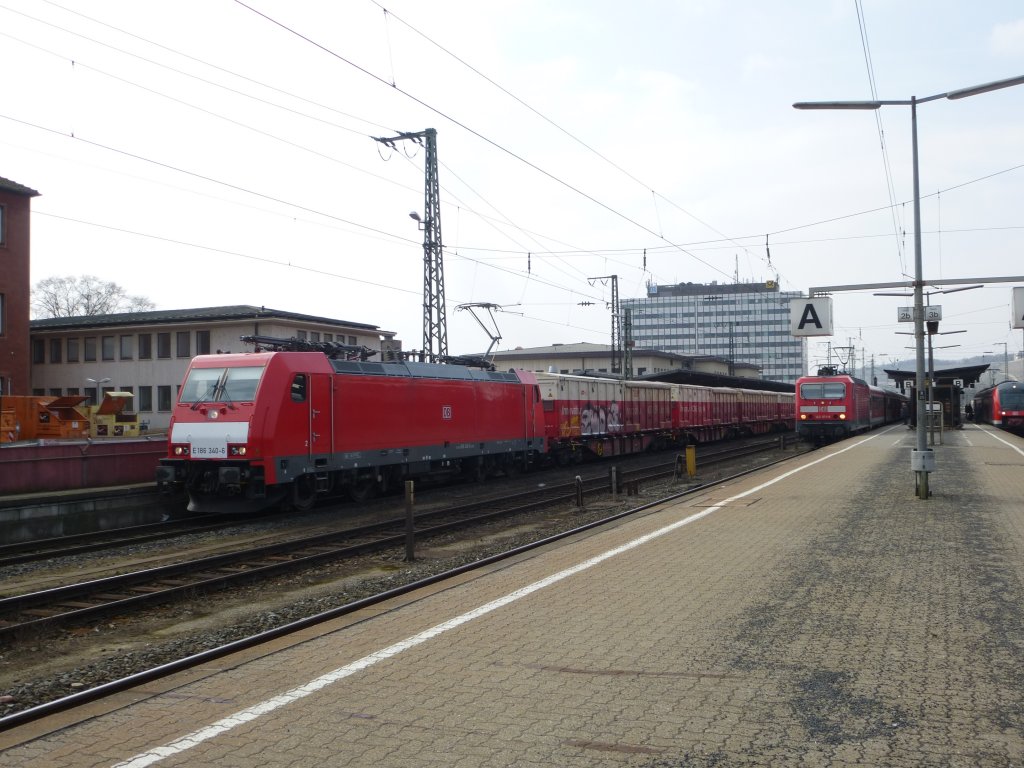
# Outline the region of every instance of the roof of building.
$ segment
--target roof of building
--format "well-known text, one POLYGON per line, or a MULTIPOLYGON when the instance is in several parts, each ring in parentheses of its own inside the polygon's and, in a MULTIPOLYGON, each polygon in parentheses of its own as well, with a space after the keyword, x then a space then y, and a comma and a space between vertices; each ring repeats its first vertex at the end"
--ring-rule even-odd
MULTIPOLYGON (((555 344, 547 346, 496 351, 493 357, 508 360, 522 359, 549 358, 554 359, 575 356, 609 356, 612 348, 608 345, 586 342, 567 344, 555 344)), ((690 362, 696 360, 721 360, 725 362, 722 358, 700 355, 683 355, 654 348, 638 347, 634 346, 631 353, 635 356, 653 356, 671 360, 690 362)))
MULTIPOLYGON (((681 368, 635 377, 639 380, 696 384, 705 386, 737 387, 784 392, 794 392, 793 384, 691 370, 697 361, 713 361, 728 364, 728 360, 720 357, 701 355, 685 355, 649 348, 633 348, 633 356, 649 355, 683 362, 681 368)), ((556 359, 577 356, 610 356, 610 345, 581 342, 573 344, 557 344, 549 346, 496 352, 494 358, 507 361, 521 359, 556 359)), ((760 370, 759 366, 735 361, 734 368, 760 370)), ((588 370, 581 375, 607 376, 608 374, 596 373, 588 370)))
POLYGON ((30 321, 30 330, 55 330, 97 327, 114 327, 145 324, 167 324, 189 322, 218 322, 256 319, 273 320, 288 320, 370 331, 386 336, 393 336, 394 332, 380 330, 378 326, 248 305, 169 310, 143 311, 98 315, 39 319, 30 321))
POLYGON ((645 375, 637 378, 642 380, 682 384, 690 384, 714 387, 730 387, 788 393, 796 391, 794 384, 766 379, 759 379, 710 373, 692 370, 674 370, 645 375))
MULTIPOLYGON (((648 283, 648 298, 671 296, 687 296, 720 295, 747 293, 778 293, 784 297, 791 296, 793 292, 782 292, 775 281, 768 281, 744 283, 694 283, 690 282, 667 285, 648 283)), ((640 302, 644 300, 631 299, 623 301, 640 302)))
POLYGON ((8 179, 0 177, 0 190, 16 194, 32 197, 41 195, 38 191, 8 179))

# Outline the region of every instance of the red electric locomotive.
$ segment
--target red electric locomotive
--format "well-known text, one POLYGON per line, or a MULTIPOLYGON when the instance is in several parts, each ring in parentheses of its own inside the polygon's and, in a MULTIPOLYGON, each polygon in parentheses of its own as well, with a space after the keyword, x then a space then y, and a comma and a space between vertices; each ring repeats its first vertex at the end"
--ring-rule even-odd
POLYGON ((824 369, 816 376, 801 377, 796 384, 796 430, 801 438, 818 443, 839 440, 884 424, 893 423, 901 418, 902 403, 907 401, 902 395, 870 385, 862 379, 824 369))
POLYGON ((169 426, 168 455, 157 469, 157 484, 166 489, 181 487, 189 494, 189 512, 254 511, 283 502, 299 510, 311 507, 317 495, 346 491, 358 499, 406 478, 463 474, 481 476, 489 471, 529 465, 535 455, 545 453, 544 415, 534 374, 524 371, 497 373, 459 366, 416 363, 377 363, 332 359, 321 352, 256 352, 195 357, 188 370, 169 426))
POLYGON ((1006 381, 979 392, 973 397, 974 420, 1018 433, 1024 433, 1024 382, 1006 381))

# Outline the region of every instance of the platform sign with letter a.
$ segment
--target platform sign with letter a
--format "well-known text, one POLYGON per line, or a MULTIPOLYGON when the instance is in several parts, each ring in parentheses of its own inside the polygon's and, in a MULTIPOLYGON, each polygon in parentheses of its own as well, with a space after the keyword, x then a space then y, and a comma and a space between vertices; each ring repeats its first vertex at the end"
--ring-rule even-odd
POLYGON ((816 297, 804 299, 797 298, 790 301, 791 334, 795 336, 833 336, 832 301, 831 297, 816 297))
POLYGON ((1012 328, 1024 328, 1024 287, 1014 287, 1012 290, 1012 313, 1013 311, 1012 324, 1012 328))

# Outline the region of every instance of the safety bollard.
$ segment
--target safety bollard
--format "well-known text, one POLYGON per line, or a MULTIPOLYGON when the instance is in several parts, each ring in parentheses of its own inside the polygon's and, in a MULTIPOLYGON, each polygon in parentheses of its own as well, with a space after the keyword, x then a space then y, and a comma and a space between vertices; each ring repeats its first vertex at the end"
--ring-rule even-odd
POLYGON ((584 507, 583 484, 581 476, 577 475, 575 478, 575 503, 576 507, 582 510, 584 507))

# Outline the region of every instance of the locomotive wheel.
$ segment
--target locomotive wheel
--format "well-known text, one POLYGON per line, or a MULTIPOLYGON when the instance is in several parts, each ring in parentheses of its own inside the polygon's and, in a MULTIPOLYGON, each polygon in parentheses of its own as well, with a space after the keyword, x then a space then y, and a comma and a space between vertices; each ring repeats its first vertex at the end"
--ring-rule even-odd
POLYGON ((349 487, 349 494, 352 500, 356 502, 365 502, 375 497, 377 493, 377 482, 372 478, 364 478, 358 480, 349 487))
POLYGON ((290 497, 290 505, 292 509, 298 512, 306 512, 312 509, 315 503, 316 495, 312 478, 306 475, 302 475, 292 483, 292 491, 290 497))

